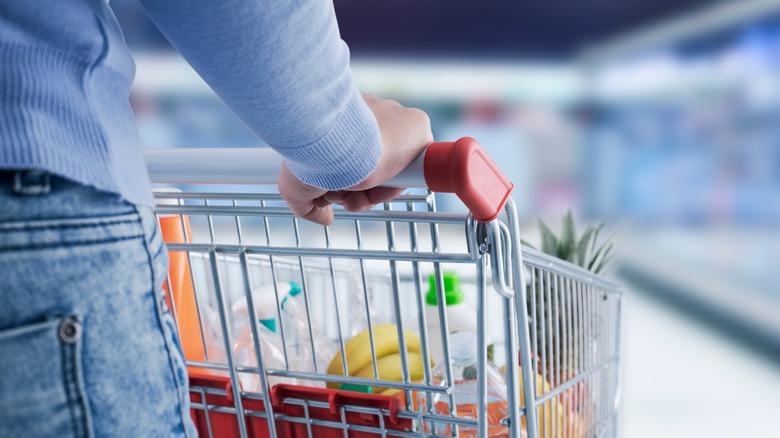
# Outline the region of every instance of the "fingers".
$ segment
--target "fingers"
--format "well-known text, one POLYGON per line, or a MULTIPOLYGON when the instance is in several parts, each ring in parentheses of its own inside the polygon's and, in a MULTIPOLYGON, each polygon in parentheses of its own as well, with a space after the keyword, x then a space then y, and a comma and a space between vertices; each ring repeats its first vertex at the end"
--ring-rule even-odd
POLYGON ((317 198, 312 201, 313 206, 318 207, 325 207, 329 206, 334 203, 330 201, 329 201, 324 195, 317 198))
POLYGON ((341 204, 346 196, 351 192, 343 191, 331 191, 324 194, 323 197, 324 199, 333 204, 341 204))
POLYGON ((333 211, 329 201, 323 198, 326 191, 302 183, 284 164, 280 173, 278 182, 279 192, 287 203, 289 208, 295 216, 323 225, 330 225, 333 220, 333 211))
POLYGON ((347 193, 342 202, 345 209, 349 211, 361 211, 369 209, 380 203, 386 202, 392 200, 402 193, 404 189, 385 187, 377 187, 371 189, 347 193))
POLYGON ((369 209, 377 204, 389 201, 401 194, 404 189, 385 187, 377 187, 360 191, 327 191, 303 184, 284 164, 279 177, 279 192, 285 200, 293 214, 297 217, 326 226, 331 224, 334 220, 333 203, 343 204, 344 208, 349 211, 361 211, 369 209))
POLYGON ((299 217, 312 222, 327 226, 333 222, 334 216, 333 210, 330 205, 326 207, 314 207, 307 213, 299 217))
POLYGON ((368 190, 368 197, 372 204, 374 205, 382 203, 387 202, 399 196, 404 190, 403 188, 385 187, 377 187, 368 190))
POLYGON ((355 191, 357 192, 352 192, 346 195, 342 203, 343 207, 348 211, 361 211, 369 209, 374 206, 369 199, 366 191, 355 191))

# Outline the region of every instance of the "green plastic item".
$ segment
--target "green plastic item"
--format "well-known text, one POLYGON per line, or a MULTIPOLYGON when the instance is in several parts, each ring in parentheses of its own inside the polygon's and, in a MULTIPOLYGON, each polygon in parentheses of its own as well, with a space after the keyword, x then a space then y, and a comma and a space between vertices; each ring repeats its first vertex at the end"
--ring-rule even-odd
MULTIPOLYGON (((284 308, 284 304, 289 297, 294 297, 302 292, 302 288, 300 284, 296 282, 289 282, 290 288, 288 295, 284 297, 281 303, 282 308, 284 308)), ((259 319, 258 321, 269 330, 275 334, 277 330, 276 322, 276 318, 270 318, 268 319, 259 319)))
MULTIPOLYGON (((462 290, 460 287, 460 279, 456 272, 443 272, 442 275, 444 284, 445 300, 447 306, 458 304, 464 301, 464 295, 462 290)), ((434 274, 429 275, 429 289, 426 294, 426 304, 434 306, 438 305, 436 290, 436 279, 434 274)))
POLYGON ((300 284, 296 282, 289 282, 291 289, 289 292, 290 296, 294 297, 301 293, 302 292, 302 288, 300 284))
POLYGON ((300 284, 295 282, 289 282, 290 287, 290 291, 285 295, 280 304, 284 309, 284 305, 288 298, 292 297, 296 297, 298 295, 302 292, 302 288, 300 284))
POLYGON ((270 331, 274 333, 276 333, 276 319, 274 318, 271 318, 267 319, 259 319, 258 321, 270 331))
POLYGON ((339 389, 348 391, 364 393, 373 394, 373 390, 370 386, 354 384, 345 383, 345 384, 340 385, 339 389))

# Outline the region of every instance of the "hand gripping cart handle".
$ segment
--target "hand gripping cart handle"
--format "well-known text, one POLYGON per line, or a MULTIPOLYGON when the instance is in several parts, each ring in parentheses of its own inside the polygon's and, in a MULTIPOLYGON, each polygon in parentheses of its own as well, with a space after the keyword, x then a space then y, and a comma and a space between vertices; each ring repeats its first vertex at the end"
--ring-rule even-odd
MULTIPOLYGON (((453 142, 434 142, 402 172, 385 184, 390 187, 417 188, 429 188, 435 192, 454 193, 459 197, 474 215, 475 219, 482 222, 489 222, 499 215, 511 193, 513 186, 477 142, 473 138, 465 137, 453 142)), ((274 185, 282 165, 282 158, 271 149, 259 148, 236 149, 205 148, 201 149, 146 149, 144 153, 151 180, 156 183, 221 183, 274 185)))

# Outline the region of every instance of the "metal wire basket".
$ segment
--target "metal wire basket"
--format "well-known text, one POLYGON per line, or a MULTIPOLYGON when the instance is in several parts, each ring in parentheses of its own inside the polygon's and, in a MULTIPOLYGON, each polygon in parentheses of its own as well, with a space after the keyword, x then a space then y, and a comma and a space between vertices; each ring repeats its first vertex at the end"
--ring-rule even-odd
POLYGON ((179 326, 189 373, 193 417, 202 436, 433 436, 592 437, 615 436, 619 397, 619 362, 621 293, 616 285, 571 264, 521 246, 517 211, 509 195, 512 187, 472 139, 462 139, 454 143, 436 143, 391 184, 456 192, 473 213, 459 214, 437 212, 432 191, 404 195, 371 211, 355 213, 337 209, 332 226, 324 227, 295 219, 272 186, 281 160, 266 150, 149 150, 146 159, 154 183, 230 183, 217 190, 156 192, 157 212, 170 253, 169 304, 179 326), (476 357, 472 414, 464 415, 453 365, 444 272, 458 272, 475 313, 476 357), (489 419, 496 388, 488 386, 490 352, 496 364, 504 364, 500 422, 489 419), (365 337, 360 354, 371 358, 356 376, 347 346, 356 335, 365 337), (292 320, 286 306, 285 284, 296 284, 297 317, 292 320), (443 376, 434 377, 430 361, 433 340, 442 347, 443 357, 436 366, 443 376), (435 312, 425 316, 427 277, 432 276, 435 312), (396 366, 384 360, 387 336, 393 336, 396 366), (262 322, 270 309, 275 326, 273 345, 262 322), (272 302, 257 302, 261 288, 271 291, 272 302), (438 330, 429 330, 431 315, 438 317, 438 330), (236 313, 236 302, 245 302, 245 313, 236 313), (334 373, 331 359, 341 364, 334 373), (393 367, 393 378, 384 370, 393 367))

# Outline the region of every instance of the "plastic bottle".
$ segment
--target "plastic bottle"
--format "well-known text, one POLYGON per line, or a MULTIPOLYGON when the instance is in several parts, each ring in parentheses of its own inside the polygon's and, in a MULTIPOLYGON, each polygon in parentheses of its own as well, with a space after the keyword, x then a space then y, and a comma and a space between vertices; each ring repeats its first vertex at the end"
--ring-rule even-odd
MULTIPOLYGON (((276 333, 278 328, 276 315, 277 303, 275 296, 278 294, 279 302, 283 307, 286 297, 290 296, 295 296, 301 292, 300 285, 294 282, 277 282, 277 283, 254 289, 252 293, 252 298, 255 305, 255 313, 260 323, 270 331, 276 333)), ((248 315, 248 304, 245 296, 241 296, 231 304, 231 312, 235 319, 241 316, 248 315)))
MULTIPOLYGON (((274 284, 253 290, 252 295, 255 306, 255 315, 258 319, 258 327, 260 338, 260 347, 263 353, 263 360, 266 369, 285 369, 287 365, 282 344, 281 336, 277 333, 276 314, 276 292, 274 284)), ((249 316, 246 298, 242 297, 231 305, 231 309, 233 320, 233 330, 236 335, 233 347, 235 364, 243 366, 257 367, 258 363, 251 326, 249 324, 249 316)), ((239 379, 244 390, 260 392, 265 389, 261 387, 259 375, 251 373, 239 373, 239 379)), ((268 382, 270 386, 281 383, 298 384, 296 379, 268 376, 268 382)), ((276 288, 287 294, 292 287, 291 283, 276 283, 276 288)))
MULTIPOLYGON (((333 356, 334 350, 312 321, 313 325, 310 333, 305 306, 302 302, 301 287, 297 282, 279 282, 253 291, 253 298, 256 309, 256 315, 265 329, 273 334, 270 341, 281 351, 282 365, 284 369, 284 353, 282 342, 286 348, 289 369, 293 371, 310 372, 315 372, 312 350, 312 334, 314 338, 314 346, 319 369, 323 369, 333 356), (273 294, 277 292, 282 312, 281 319, 281 331, 276 316, 276 302, 273 294), (282 330, 284 333, 283 340, 281 334, 282 330)), ((230 307, 234 315, 247 314, 246 298, 241 298, 230 307)), ((324 382, 314 381, 306 381, 307 386, 325 387, 324 382)), ((266 368, 275 366, 266 364, 266 368)))
MULTIPOLYGON (((477 333, 477 311, 464 301, 464 294, 460 286, 460 278, 455 272, 443 272, 443 277, 448 327, 450 334, 458 331, 477 333)), ((425 309, 429 343, 430 348, 435 364, 441 363, 444 355, 443 351, 438 306, 435 275, 431 274, 429 278, 429 289, 426 294, 426 304, 425 309)))
MULTIPOLYGON (((477 352, 477 336, 472 332, 458 332, 451 335, 451 351, 453 372, 456 415, 462 418, 477 419, 480 414, 478 409, 477 352)), ((501 425, 501 421, 508 416, 509 409, 508 404, 506 383, 501 373, 492 363, 488 362, 486 371, 487 379, 487 393, 488 437, 506 437, 510 435, 507 427, 501 425)), ((434 413, 446 416, 450 415, 449 397, 444 393, 431 394, 434 413)), ((432 373, 432 384, 446 387, 446 362, 441 362, 434 369, 432 373)), ((446 436, 451 435, 451 424, 443 423, 434 423, 432 427, 424 425, 425 431, 446 436)), ((459 431, 461 437, 474 437, 478 435, 477 429, 472 427, 460 426, 459 431)), ((422 391, 418 393, 418 409, 427 410, 427 398, 429 394, 422 391)))
MULTIPOLYGON (((312 326, 310 331, 305 305, 301 293, 301 287, 293 282, 293 287, 289 290, 288 294, 281 299, 282 315, 282 322, 285 334, 285 340, 288 350, 288 354, 295 363, 291 363, 291 369, 298 371, 315 372, 314 358, 317 358, 317 370, 321 371, 325 370, 336 351, 316 325, 316 321, 312 321, 312 326), (312 351, 312 335, 313 339, 314 353, 312 351)), ((312 381, 306 383, 310 386, 325 387, 324 382, 312 381)))

